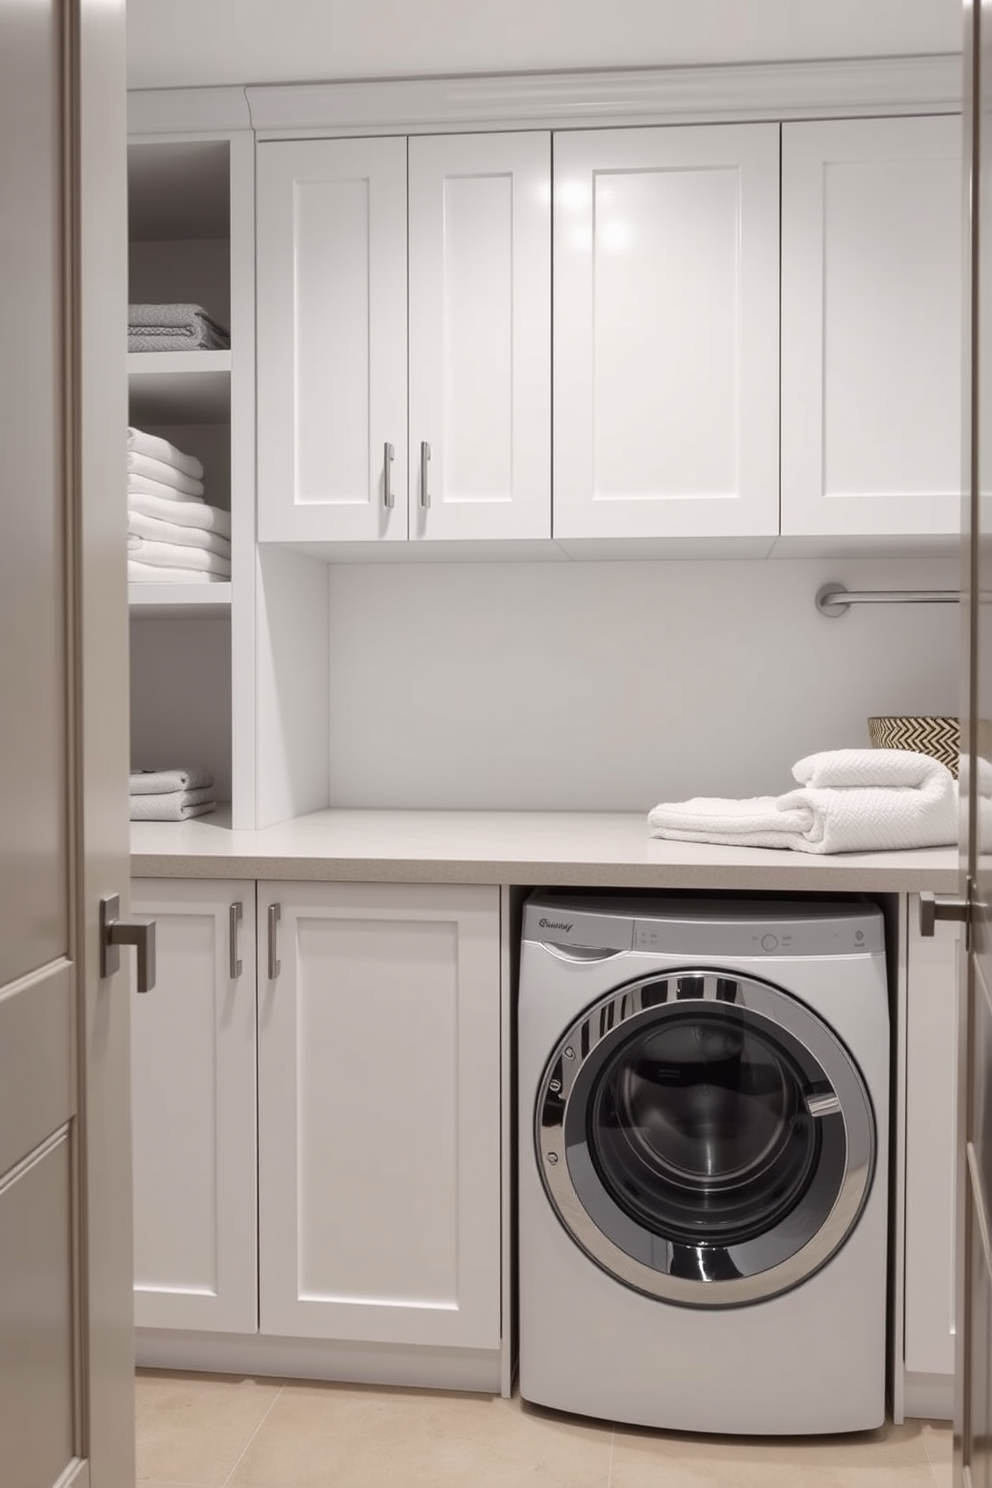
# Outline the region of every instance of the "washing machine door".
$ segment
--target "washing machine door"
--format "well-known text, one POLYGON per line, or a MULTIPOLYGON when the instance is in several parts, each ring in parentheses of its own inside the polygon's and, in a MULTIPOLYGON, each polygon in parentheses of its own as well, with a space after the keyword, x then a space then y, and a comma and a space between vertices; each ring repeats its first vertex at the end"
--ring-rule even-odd
POLYGON ((596 1002, 566 1031, 543 1072, 535 1112, 536 1157, 548 1197, 574 1240, 607 1272, 639 1292, 688 1306, 738 1306, 758 1302, 796 1286, 826 1263, 855 1226, 869 1192, 875 1165, 874 1124, 869 1097, 850 1053, 825 1023, 793 996, 759 979, 694 967, 629 983, 596 1002))

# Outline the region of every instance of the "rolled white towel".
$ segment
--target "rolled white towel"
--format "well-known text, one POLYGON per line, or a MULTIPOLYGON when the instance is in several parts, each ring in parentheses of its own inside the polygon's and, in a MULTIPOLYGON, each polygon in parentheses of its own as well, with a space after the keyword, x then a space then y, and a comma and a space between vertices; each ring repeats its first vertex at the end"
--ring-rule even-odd
POLYGON ((197 480, 203 480, 204 469, 201 461, 196 457, 182 451, 165 439, 128 425, 126 447, 128 451, 140 454, 174 467, 187 476, 197 480))
POLYGON ((139 474, 129 473, 127 477, 127 491, 129 497, 140 494, 150 496, 160 500, 174 503, 179 502, 190 504, 197 502, 203 504, 203 497, 186 494, 161 482, 139 474))
POLYGON ((819 752, 801 759, 792 768, 792 775, 800 784, 814 788, 896 787, 919 788, 934 779, 943 779, 947 767, 929 755, 908 750, 863 748, 819 752))
POLYGON ((169 543, 158 542, 130 534, 127 540, 129 560, 161 568, 183 568, 215 574, 225 578, 230 577, 231 567, 230 560, 204 549, 169 543))
POLYGON ((128 499, 129 512, 142 514, 184 526, 193 526, 212 531, 229 538, 231 533, 231 520, 229 512, 196 499, 178 499, 178 492, 163 500, 157 494, 138 490, 132 492, 129 488, 128 499))
POLYGON ((129 536, 182 546, 201 548, 230 560, 231 546, 229 539, 201 527, 181 525, 131 510, 128 517, 129 536))
POLYGON ((210 772, 202 768, 176 768, 167 770, 142 770, 130 772, 129 787, 131 796, 149 794, 170 794, 192 790, 204 790, 214 786, 214 778, 210 772))
POLYGON ((173 466, 143 454, 129 451, 126 456, 127 468, 128 473, 149 478, 178 491, 187 496, 204 496, 204 487, 201 480, 192 478, 173 466))
POLYGON ((129 557, 127 564, 127 578, 130 583, 200 583, 225 582, 225 576, 183 567, 163 567, 141 562, 129 557))

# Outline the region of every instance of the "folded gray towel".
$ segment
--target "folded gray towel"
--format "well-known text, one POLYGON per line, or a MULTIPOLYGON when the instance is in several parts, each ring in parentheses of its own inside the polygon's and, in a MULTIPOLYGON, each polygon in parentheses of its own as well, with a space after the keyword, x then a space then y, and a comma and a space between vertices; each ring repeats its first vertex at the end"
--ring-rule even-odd
POLYGON ((214 778, 210 772, 202 768, 191 767, 160 770, 142 770, 130 772, 130 795, 164 794, 205 789, 213 786, 214 778))
POLYGON ((166 304, 131 304, 128 308, 128 349, 132 351, 165 350, 226 349, 231 345, 229 331, 212 319, 201 306, 189 303, 166 304))
POLYGON ((214 811, 216 804, 211 787, 200 790, 193 790, 156 794, 139 794, 130 796, 130 820, 135 821, 182 821, 214 811))

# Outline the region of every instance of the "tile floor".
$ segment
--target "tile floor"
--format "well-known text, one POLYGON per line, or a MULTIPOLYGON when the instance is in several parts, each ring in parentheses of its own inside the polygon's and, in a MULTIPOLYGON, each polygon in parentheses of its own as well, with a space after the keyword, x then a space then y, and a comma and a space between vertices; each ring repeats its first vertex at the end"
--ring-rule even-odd
POLYGON ((951 1488, 951 1429, 944 1423, 911 1422, 867 1435, 807 1440, 707 1438, 634 1430, 559 1415, 511 1401, 450 1393, 141 1371, 137 1380, 137 1475, 140 1488, 517 1488, 827 1488, 951 1488))

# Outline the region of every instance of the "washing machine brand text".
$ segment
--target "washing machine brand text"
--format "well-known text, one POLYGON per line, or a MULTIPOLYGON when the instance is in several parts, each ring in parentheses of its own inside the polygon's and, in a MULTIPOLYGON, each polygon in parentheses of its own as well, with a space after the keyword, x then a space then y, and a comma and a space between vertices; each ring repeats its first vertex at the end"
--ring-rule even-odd
POLYGON ((539 921, 539 928, 546 929, 559 930, 569 932, 573 927, 573 923, 551 921, 542 917, 539 921))

